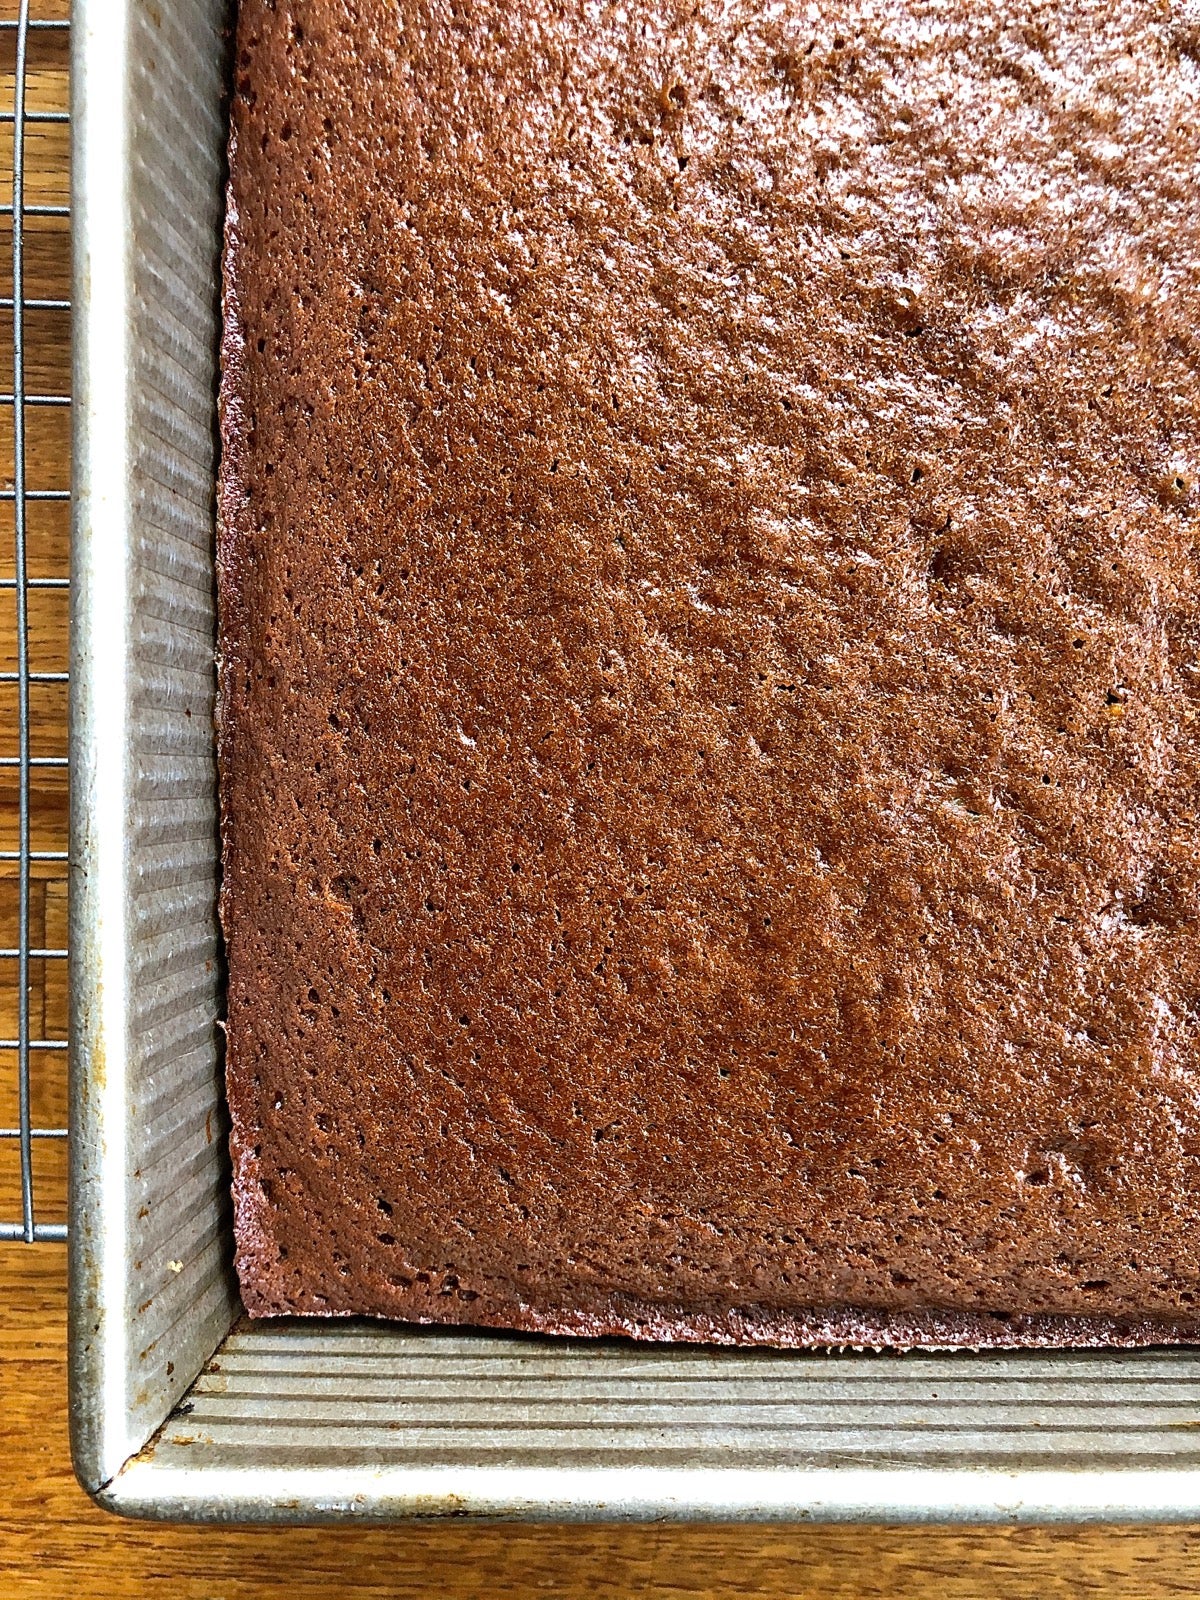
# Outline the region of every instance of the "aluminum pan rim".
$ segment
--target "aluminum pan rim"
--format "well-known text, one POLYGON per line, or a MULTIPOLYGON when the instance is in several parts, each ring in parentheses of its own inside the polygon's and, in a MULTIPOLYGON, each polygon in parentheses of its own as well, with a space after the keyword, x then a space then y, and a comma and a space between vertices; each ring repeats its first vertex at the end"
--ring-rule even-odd
MULTIPOLYGON (((389 1465, 179 1468, 165 1465, 130 1411, 125 1383, 130 1334, 125 1318, 130 1256, 126 1225, 129 1180, 123 1135, 127 1106, 119 1067, 128 1046, 123 988, 129 951, 123 876, 127 866, 129 770, 125 725, 113 710, 113 675, 123 683, 129 657, 123 586, 132 527, 127 436, 131 254, 124 224, 129 202, 131 134, 141 109, 128 92, 131 25, 145 0, 75 0, 73 48, 73 200, 75 208, 74 483, 71 730, 72 794, 72 1152, 70 1342, 72 1441, 77 1474, 102 1505, 125 1514, 174 1520, 300 1522, 316 1518, 473 1516, 483 1518, 634 1520, 1125 1521, 1195 1520, 1200 1514, 1200 1475, 1188 1468, 1074 1470, 889 1467, 616 1466, 584 1468, 389 1465)), ((184 0, 169 0, 178 17, 184 0)))

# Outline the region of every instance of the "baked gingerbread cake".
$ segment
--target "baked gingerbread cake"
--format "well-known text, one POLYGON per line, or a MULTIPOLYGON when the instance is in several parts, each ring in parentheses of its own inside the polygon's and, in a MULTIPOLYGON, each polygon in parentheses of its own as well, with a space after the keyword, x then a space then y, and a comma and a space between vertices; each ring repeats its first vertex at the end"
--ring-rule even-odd
POLYGON ((228 1057, 239 1275, 250 1314, 352 1314, 545 1331, 787 1345, 1129 1344, 1200 1337, 1200 21, 1172 0, 971 0, 653 0, 626 6, 555 0, 242 0, 234 56, 223 354, 219 577, 228 1057))

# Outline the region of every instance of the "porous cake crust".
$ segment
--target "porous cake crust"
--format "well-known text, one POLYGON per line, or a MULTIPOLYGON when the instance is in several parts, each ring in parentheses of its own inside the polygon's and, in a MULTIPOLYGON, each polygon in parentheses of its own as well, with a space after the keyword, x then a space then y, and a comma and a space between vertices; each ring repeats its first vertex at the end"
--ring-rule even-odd
POLYGON ((622 6, 571 0, 243 0, 236 43, 226 264, 219 570, 228 1049, 239 1273, 250 1313, 365 1314, 543 1330, 785 1344, 1132 1343, 1199 1336, 1200 988, 1197 712, 1200 707, 1200 25, 1166 0, 940 1, 656 0, 622 6))

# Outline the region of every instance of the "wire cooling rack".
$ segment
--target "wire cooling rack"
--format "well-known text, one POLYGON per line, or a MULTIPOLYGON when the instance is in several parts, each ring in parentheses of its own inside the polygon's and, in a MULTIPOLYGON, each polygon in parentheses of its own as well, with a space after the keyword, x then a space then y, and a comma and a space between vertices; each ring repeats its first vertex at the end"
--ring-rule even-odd
POLYGON ((10 514, 11 558, 0 577, 6 669, 0 674, 3 750, 0 759, 3 841, 0 857, 4 929, 0 951, 0 1061, 6 1064, 0 1122, 0 1157, 7 1158, 0 1176, 0 1240, 32 1242, 65 1239, 64 1200, 66 1001, 66 782, 65 727, 68 470, 66 353, 69 342, 69 301, 66 297, 67 158, 65 98, 68 20, 62 7, 19 0, 14 14, 0 15, 0 67, 8 101, 0 116, 11 132, 11 199, 0 207, 0 227, 7 221, 11 247, 11 295, 0 296, 0 313, 11 325, 11 392, 0 392, 0 441, 11 427, 11 474, 0 478, 0 513, 10 514))

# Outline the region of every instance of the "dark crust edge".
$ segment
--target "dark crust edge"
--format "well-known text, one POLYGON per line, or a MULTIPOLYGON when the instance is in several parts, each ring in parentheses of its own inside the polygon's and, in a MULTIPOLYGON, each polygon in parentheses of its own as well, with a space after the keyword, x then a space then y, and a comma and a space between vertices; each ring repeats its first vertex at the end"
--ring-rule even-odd
POLYGON ((694 1310, 621 1299, 599 1309, 579 1310, 553 1305, 472 1306, 468 1314, 453 1306, 385 1312, 367 1308, 337 1308, 309 1303, 272 1303, 267 1296, 253 1292, 245 1298, 249 1317, 365 1317, 409 1323, 594 1338, 617 1337, 640 1341, 786 1349, 851 1349, 871 1351, 1124 1348, 1200 1344, 1200 1321, 1147 1315, 1122 1317, 982 1312, 917 1308, 894 1311, 851 1307, 821 1307, 787 1310, 756 1307, 694 1310))
MULTIPOLYGON (((230 98, 221 251, 220 333, 218 349, 218 449, 215 486, 216 684, 213 719, 216 745, 220 863, 217 916, 222 966, 226 973, 231 930, 230 903, 226 870, 230 845, 230 802, 232 785, 226 755, 231 739, 228 711, 230 668, 225 649, 231 610, 230 596, 236 582, 238 503, 245 447, 242 435, 247 375, 244 326, 239 298, 240 262, 239 214, 235 186, 238 141, 237 112, 240 96, 236 88, 230 98)), ((227 1111, 236 1270, 242 1295, 248 1294, 243 1265, 242 1240, 257 1224, 243 1178, 242 1138, 235 1086, 231 1082, 227 1021, 224 1013, 216 1024, 224 1037, 221 1077, 227 1111)), ((227 996, 223 996, 223 1011, 227 1013, 227 996)))
MULTIPOLYGON (((234 573, 234 505, 243 449, 241 431, 246 376, 245 343, 237 285, 240 248, 237 205, 232 174, 237 160, 237 130, 232 106, 227 148, 228 177, 226 183, 221 259, 222 273, 220 304, 221 325, 218 352, 218 451, 215 502, 216 631, 216 690, 214 716, 217 748, 220 832, 223 864, 228 841, 228 779, 224 758, 228 735, 227 701, 228 681, 223 650, 229 610, 228 599, 234 573)), ((223 936, 226 930, 227 904, 222 880, 219 915, 223 936)))

